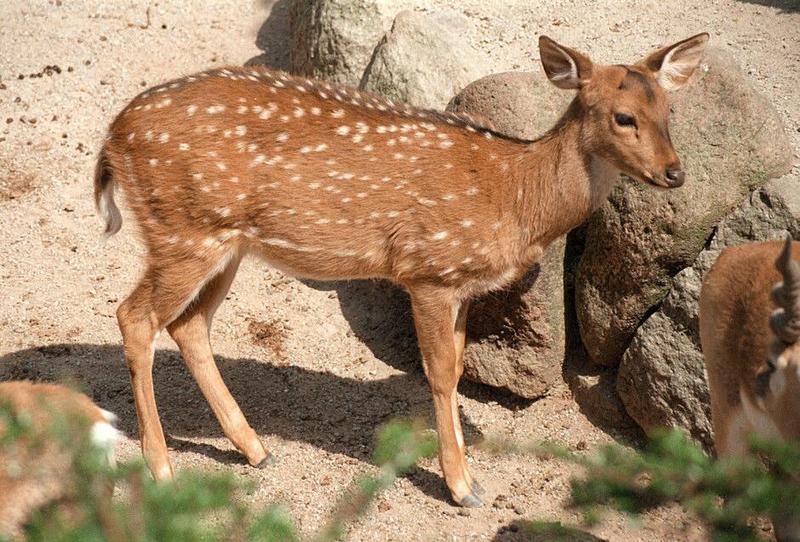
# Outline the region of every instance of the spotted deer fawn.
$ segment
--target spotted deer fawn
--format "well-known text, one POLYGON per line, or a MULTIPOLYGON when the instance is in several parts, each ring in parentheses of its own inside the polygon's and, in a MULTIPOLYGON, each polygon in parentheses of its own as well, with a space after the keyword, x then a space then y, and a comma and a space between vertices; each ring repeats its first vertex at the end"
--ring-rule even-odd
MULTIPOLYGON (((749 437, 754 435, 800 443, 800 284, 800 245, 788 238, 784 243, 777 241, 741 245, 724 250, 705 278, 700 297, 700 332, 710 391, 715 447, 720 456, 742 456, 749 452, 749 437)), ((778 539, 800 540, 800 518, 774 518, 778 539)))
MULTIPOLYGON (((85 395, 55 384, 37 384, 25 381, 0 382, 0 406, 8 410, 4 413, 30 421, 30 427, 11 443, 5 443, 0 448, 0 538, 20 536, 25 525, 31 518, 33 512, 49 504, 70 502, 76 481, 69 474, 71 470, 69 450, 63 450, 58 439, 59 421, 68 424, 66 429, 83 431, 85 422, 86 434, 79 437, 88 439, 106 453, 108 462, 113 462, 113 454, 118 432, 113 425, 116 418, 113 414, 98 407, 85 395), (63 421, 56 417, 63 416, 63 421)), ((0 417, 0 438, 7 436, 9 419, 0 417)))
POLYGON ((136 97, 114 120, 99 157, 95 181, 95 200, 110 235, 120 230, 121 216, 113 198, 115 184, 121 184, 148 250, 144 279, 117 310, 137 410, 143 453, 156 479, 169 478, 173 473, 154 398, 152 376, 154 339, 166 327, 229 439, 255 467, 264 464, 269 455, 223 382, 212 355, 208 334, 213 314, 226 295, 243 255, 254 254, 291 275, 315 279, 388 279, 409 291, 420 351, 432 392, 440 445, 440 465, 454 501, 465 506, 480 506, 479 487, 468 471, 455 389, 462 372, 467 312, 470 298, 507 286, 526 272, 552 241, 580 224, 604 201, 621 173, 664 189, 682 185, 685 177, 668 135, 668 102, 664 91, 683 87, 697 66, 709 36, 703 33, 655 52, 636 65, 596 66, 584 55, 543 36, 538 43, 546 75, 557 87, 579 91, 558 124, 537 141, 526 141, 503 135, 470 116, 422 110, 364 93, 257 67, 215 69, 158 86, 136 97))

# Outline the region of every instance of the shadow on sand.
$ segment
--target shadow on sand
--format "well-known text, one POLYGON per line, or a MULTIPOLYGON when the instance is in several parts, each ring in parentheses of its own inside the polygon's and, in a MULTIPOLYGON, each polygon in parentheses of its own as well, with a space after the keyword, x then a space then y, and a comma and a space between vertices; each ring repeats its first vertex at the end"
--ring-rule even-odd
POLYGON ((753 4, 775 9, 784 14, 800 12, 800 0, 739 0, 740 2, 753 4))
POLYGON ((258 31, 255 44, 262 52, 248 60, 244 65, 265 65, 271 68, 286 71, 290 70, 289 47, 289 0, 260 0, 264 7, 270 12, 258 31))
POLYGON ((559 522, 543 522, 524 520, 517 520, 499 528, 492 540, 494 542, 603 542, 604 540, 590 533, 577 528, 563 525, 559 522))
MULTIPOLYGON (((432 410, 428 385, 421 371, 391 376, 381 380, 363 381, 291 366, 278 366, 252 359, 234 359, 218 356, 216 360, 226 383, 256 432, 265 437, 268 445, 271 434, 289 440, 305 442, 332 453, 342 454, 364 461, 370 461, 375 431, 380 424, 398 415, 430 419, 432 410)), ((10 353, 0 358, 0 380, 27 379, 38 381, 69 381, 77 383, 102 407, 119 415, 119 429, 132 436, 138 435, 135 409, 121 346, 85 344, 53 344, 10 353)), ((193 437, 222 437, 223 433, 177 351, 160 350, 156 352, 154 371, 155 391, 168 444, 176 450, 196 452, 223 463, 241 463, 245 460, 236 452, 186 440, 193 437)), ((419 468, 407 477, 421 490, 432 497, 449 502, 449 495, 438 473, 419 468)), ((467 442, 475 442, 482 435, 467 417, 462 417, 467 442)), ((467 384, 470 394, 494 397, 480 386, 467 384)))

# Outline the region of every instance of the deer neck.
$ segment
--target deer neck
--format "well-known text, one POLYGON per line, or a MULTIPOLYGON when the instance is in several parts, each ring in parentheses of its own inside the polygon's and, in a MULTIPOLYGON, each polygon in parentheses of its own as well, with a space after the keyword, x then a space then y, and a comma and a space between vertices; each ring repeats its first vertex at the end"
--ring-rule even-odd
POLYGON ((564 235, 582 223, 606 200, 618 179, 620 171, 607 161, 592 151, 584 136, 580 105, 575 100, 555 127, 541 138, 531 143, 522 152, 517 164, 517 188, 514 207, 526 244, 544 247, 557 238, 564 235))

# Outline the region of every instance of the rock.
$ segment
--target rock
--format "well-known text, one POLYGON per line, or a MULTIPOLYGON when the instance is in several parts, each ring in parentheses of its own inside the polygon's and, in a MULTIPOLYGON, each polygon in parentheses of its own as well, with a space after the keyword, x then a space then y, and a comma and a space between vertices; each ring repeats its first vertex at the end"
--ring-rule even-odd
POLYGON ((566 109, 574 94, 557 88, 549 82, 543 74, 508 72, 490 75, 472 83, 452 99, 447 107, 447 111, 464 112, 490 119, 500 132, 526 139, 534 139, 552 127, 566 109))
MULTIPOLYGON (((541 261, 520 281, 505 291, 497 292, 474 301, 470 309, 468 321, 468 343, 465 353, 465 374, 470 379, 495 386, 504 387, 519 395, 529 398, 541 397, 560 379, 564 357, 564 259, 565 241, 561 239, 550 246, 541 261)), ((544 76, 524 73, 503 73, 489 76, 472 83, 451 101, 448 110, 479 115, 493 122, 498 131, 518 137, 532 139, 550 128, 565 109, 572 94, 553 87, 544 76)))
POLYGON ((640 183, 626 182, 617 187, 607 203, 591 218, 587 230, 586 249, 579 265, 576 283, 576 308, 582 339, 593 361, 606 365, 617 364, 641 322, 664 298, 671 286, 671 277, 694 261, 719 220, 731 211, 746 195, 769 179, 786 173, 790 167, 791 149, 780 118, 766 98, 755 91, 729 53, 710 47, 692 84, 674 94, 673 107, 674 112, 671 134, 688 175, 687 183, 680 189, 665 191, 655 190, 640 183))
POLYGON ((772 183, 755 191, 731 214, 718 225, 706 249, 701 252, 692 266, 678 273, 662 306, 638 328, 630 345, 624 354, 618 370, 617 389, 628 413, 645 431, 658 427, 680 427, 709 450, 712 446, 712 428, 710 418, 710 402, 699 338, 699 297, 703 278, 723 248, 752 241, 784 238, 788 231, 797 239, 800 234, 800 223, 786 202, 800 196, 800 185, 795 177, 794 185, 772 183))
POLYGON ((616 388, 616 370, 609 368, 601 368, 602 372, 598 374, 568 375, 570 388, 581 411, 592 424, 613 435, 623 435, 627 438, 638 438, 642 436, 640 427, 628 414, 616 388))
POLYGON ((292 0, 289 9, 289 62, 293 73, 355 87, 359 85, 364 71, 371 59, 375 48, 383 36, 390 28, 395 15, 400 10, 428 4, 422 0, 292 0))
POLYGON ((519 281, 505 290, 482 297, 472 302, 467 323, 468 344, 465 352, 465 375, 472 380, 507 389, 526 398, 537 398, 546 394, 561 377, 564 349, 563 263, 565 243, 562 238, 550 246, 542 259, 519 281))
POLYGON ((710 405, 702 355, 698 347, 697 332, 697 304, 702 275, 691 266, 676 276, 676 287, 670 293, 662 308, 648 319, 637 331, 620 364, 617 380, 617 389, 629 415, 646 431, 661 427, 683 427, 697 441, 708 447, 712 441, 712 431, 710 421, 710 405), (681 283, 690 288, 686 292, 679 288, 681 283), (683 314, 678 318, 670 309, 683 314), (677 298, 689 304, 684 305, 677 298))
POLYGON ((398 13, 391 29, 377 47, 361 81, 360 89, 376 93, 395 101, 409 103, 419 107, 441 109, 446 105, 452 96, 460 91, 469 83, 488 73, 488 63, 482 54, 476 51, 461 37, 461 33, 452 32, 449 28, 452 24, 441 24, 437 18, 420 13, 405 11, 398 13))

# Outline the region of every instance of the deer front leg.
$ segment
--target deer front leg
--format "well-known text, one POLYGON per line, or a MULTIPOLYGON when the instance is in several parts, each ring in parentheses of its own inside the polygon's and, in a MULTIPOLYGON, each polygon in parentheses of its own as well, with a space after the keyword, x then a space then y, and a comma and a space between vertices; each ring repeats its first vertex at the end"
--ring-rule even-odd
MULTIPOLYGON (((457 373, 460 377, 464 371, 464 354, 466 338, 466 324, 470 301, 466 300, 454 307, 454 343, 456 351, 457 367, 457 373)), ((464 462, 463 468, 468 482, 476 495, 483 496, 484 492, 483 487, 471 476, 466 463, 466 450, 457 402, 457 394, 453 394, 451 407, 453 411, 453 416, 455 423, 459 446, 461 450, 461 455, 464 462)))
POLYGON ((451 290, 433 287, 410 288, 415 325, 424 367, 432 392, 439 443, 439 461, 445 480, 455 502, 466 507, 477 507, 483 504, 473 490, 471 478, 467 469, 457 403, 457 385, 463 369, 460 358, 463 353, 463 339, 459 344, 458 334, 463 332, 463 328, 457 333, 456 326, 458 320, 460 304, 451 290))

